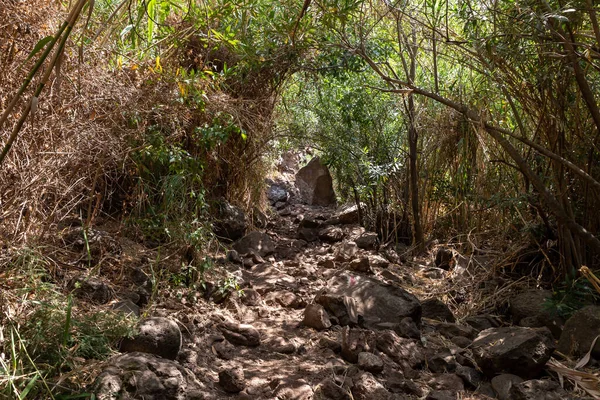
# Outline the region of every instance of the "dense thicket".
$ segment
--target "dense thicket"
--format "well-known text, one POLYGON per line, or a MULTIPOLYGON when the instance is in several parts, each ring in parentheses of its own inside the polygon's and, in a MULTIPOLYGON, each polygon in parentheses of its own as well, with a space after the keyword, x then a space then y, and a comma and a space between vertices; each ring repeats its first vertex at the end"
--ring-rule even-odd
POLYGON ((375 215, 382 206, 401 215, 411 214, 415 243, 421 243, 420 225, 424 224, 426 233, 435 231, 465 242, 467 233, 474 232, 474 248, 499 235, 523 238, 545 253, 554 278, 572 275, 581 264, 598 264, 598 217, 593 210, 598 201, 597 135, 598 29, 595 6, 590 2, 449 1, 395 2, 314 2, 314 13, 322 15, 328 34, 326 41, 336 52, 318 53, 310 73, 299 77, 297 85, 310 86, 308 103, 293 90, 288 107, 290 122, 282 129, 303 134, 299 126, 309 126, 308 133, 328 154, 342 186, 355 189, 356 200, 366 200, 375 215), (378 114, 380 107, 387 107, 387 115, 378 114), (397 135, 386 135, 387 130, 395 130, 397 135), (331 55, 325 63, 322 54, 331 55))

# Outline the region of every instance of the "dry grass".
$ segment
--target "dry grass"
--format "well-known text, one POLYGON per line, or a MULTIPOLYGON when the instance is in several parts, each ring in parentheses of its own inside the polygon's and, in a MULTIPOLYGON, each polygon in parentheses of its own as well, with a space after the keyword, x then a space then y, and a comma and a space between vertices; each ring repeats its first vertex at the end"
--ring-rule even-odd
MULTIPOLYGON (((248 140, 233 138, 210 153, 192 154, 206 159, 205 182, 208 188, 217 188, 215 195, 226 195, 229 200, 248 209, 260 204, 262 193, 262 181, 266 167, 261 159, 268 147, 274 97, 269 92, 265 98, 243 99, 206 86, 198 89, 207 92, 207 109, 194 108, 177 101, 177 84, 168 71, 174 72, 178 65, 177 60, 164 61, 165 74, 155 74, 143 63, 134 70, 110 70, 108 63, 111 53, 105 48, 86 48, 84 65, 78 63, 76 47, 72 42, 64 55, 60 87, 54 73, 50 86, 40 99, 39 109, 27 122, 0 171, 0 222, 0 240, 13 245, 50 234, 66 219, 80 218, 89 223, 127 213, 139 200, 130 196, 136 169, 130 157, 133 141, 144 147, 144 134, 148 126, 157 125, 169 131, 169 142, 187 144, 195 127, 211 122, 214 115, 227 112, 248 134, 248 140)), ((0 7, 0 27, 10 27, 0 30, 0 62, 3 66, 0 87, 0 105, 5 106, 19 87, 31 61, 22 69, 18 69, 39 39, 52 33, 52 29, 65 11, 44 1, 28 2, 4 1, 8 7, 0 7)), ((0 132, 2 143, 7 138, 20 110, 16 110, 0 132)))

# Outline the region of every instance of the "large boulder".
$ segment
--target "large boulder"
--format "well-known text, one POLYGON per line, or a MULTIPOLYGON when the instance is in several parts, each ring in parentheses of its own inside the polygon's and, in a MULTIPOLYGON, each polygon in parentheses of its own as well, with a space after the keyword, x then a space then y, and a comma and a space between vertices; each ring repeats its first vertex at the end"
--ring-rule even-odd
POLYGON ((331 278, 327 283, 327 296, 344 296, 351 297, 354 301, 357 313, 363 317, 365 326, 372 329, 381 329, 390 328, 399 323, 406 317, 410 317, 419 325, 421 321, 421 304, 415 296, 398 286, 385 284, 376 279, 347 272, 331 278))
POLYGON ((555 348, 554 341, 550 332, 547 328, 503 327, 486 329, 479 334, 472 344, 473 355, 477 364, 486 375, 490 377, 502 373, 511 373, 524 378, 535 378, 541 373, 546 363, 550 358, 555 348))
POLYGON ((244 211, 241 208, 231 205, 227 201, 223 200, 216 204, 216 219, 213 223, 213 230, 216 235, 222 238, 234 241, 244 236, 248 225, 244 211))
POLYGON ((273 253, 275 249, 275 246, 271 238, 268 234, 255 231, 248 233, 248 234, 234 243, 232 247, 240 254, 244 254, 254 253, 264 257, 273 253))
POLYGON ((191 372, 176 362, 148 354, 135 352, 116 356, 108 361, 105 368, 96 379, 93 392, 98 400, 136 399, 155 400, 199 400, 205 398, 206 390, 191 372))
POLYGON ((330 206, 336 203, 335 194, 333 188, 331 175, 327 167, 321 163, 319 157, 314 157, 306 166, 300 169, 296 175, 296 184, 300 192, 300 195, 305 202, 310 205, 330 206))
MULTIPOLYGON (((588 352, 594 340, 600 333, 600 306, 590 305, 579 310, 572 315, 566 323, 560 338, 558 345, 558 351, 564 354, 579 357, 588 352)), ((595 345, 592 353, 596 358, 600 358, 600 340, 598 340, 595 345)))
POLYGON ((182 335, 177 323, 170 319, 162 317, 153 317, 142 320, 138 324, 137 329, 138 333, 130 338, 124 338, 120 345, 121 352, 138 352, 154 354, 164 358, 174 360, 177 356, 181 348, 182 342, 182 335))

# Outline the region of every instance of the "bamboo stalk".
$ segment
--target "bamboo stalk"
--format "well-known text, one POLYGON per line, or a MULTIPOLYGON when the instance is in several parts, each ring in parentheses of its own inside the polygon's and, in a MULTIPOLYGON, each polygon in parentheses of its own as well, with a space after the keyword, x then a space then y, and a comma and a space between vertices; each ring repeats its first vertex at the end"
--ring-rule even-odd
POLYGON ((10 113, 28 86, 31 82, 33 78, 40 68, 47 57, 54 47, 58 39, 62 34, 67 26, 66 20, 61 26, 56 34, 49 44, 47 45, 46 49, 34 66, 24 81, 22 85, 19 89, 17 93, 13 98, 0 119, 0 129, 7 119, 10 113))
MULTIPOLYGON (((63 31, 59 45, 50 62, 31 100, 23 112, 19 120, 13 130, 0 154, 0 167, 15 141, 22 127, 32 109, 32 105, 35 101, 37 105, 37 100, 48 81, 52 71, 64 49, 65 45, 84 6, 90 0, 80 0, 71 11, 64 24, 65 28, 60 30, 63 31)), ((58 41, 58 36, 54 39, 58 41)))

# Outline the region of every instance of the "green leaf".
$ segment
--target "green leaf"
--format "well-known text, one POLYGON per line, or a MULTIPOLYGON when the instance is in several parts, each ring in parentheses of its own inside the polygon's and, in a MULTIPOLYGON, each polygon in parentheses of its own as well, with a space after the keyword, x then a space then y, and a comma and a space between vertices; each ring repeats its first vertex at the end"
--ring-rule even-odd
POLYGON ((19 398, 21 400, 25 399, 30 391, 34 388, 36 382, 40 376, 40 375, 36 373, 31 379, 28 383, 24 390, 20 393, 19 398))
POLYGON ((135 27, 133 26, 135 25, 132 24, 128 25, 122 30, 120 34, 121 40, 135 27))
POLYGON ((44 48, 46 44, 53 40, 55 38, 52 36, 48 36, 38 41, 38 42, 27 58, 26 61, 30 60, 30 59, 42 49, 44 48))

